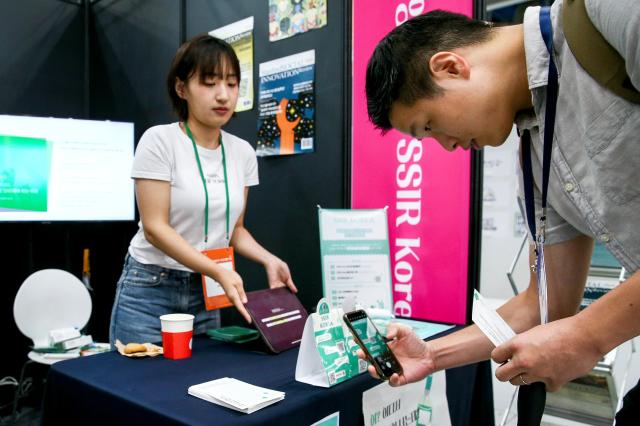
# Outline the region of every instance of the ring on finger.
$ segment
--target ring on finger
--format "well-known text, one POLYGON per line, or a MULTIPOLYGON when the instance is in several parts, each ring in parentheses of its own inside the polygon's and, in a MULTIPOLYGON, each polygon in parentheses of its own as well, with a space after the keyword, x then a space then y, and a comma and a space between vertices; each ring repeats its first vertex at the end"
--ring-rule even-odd
POLYGON ((529 385, 529 383, 524 380, 522 372, 519 376, 521 381, 523 385, 529 385))

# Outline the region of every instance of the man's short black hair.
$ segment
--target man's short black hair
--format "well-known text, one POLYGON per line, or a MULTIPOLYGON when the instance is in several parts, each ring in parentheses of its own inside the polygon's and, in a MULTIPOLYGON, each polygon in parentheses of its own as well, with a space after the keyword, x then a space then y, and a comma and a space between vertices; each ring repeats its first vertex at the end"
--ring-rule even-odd
POLYGON ((411 105, 421 98, 430 98, 441 94, 442 90, 432 79, 429 68, 429 61, 435 53, 484 42, 490 37, 491 27, 490 23, 469 18, 463 15, 440 10, 436 10, 417 16, 397 27, 381 40, 375 49, 368 63, 366 75, 366 94, 369 119, 375 126, 385 132, 392 128, 389 118, 392 103, 399 101, 406 105, 411 105))

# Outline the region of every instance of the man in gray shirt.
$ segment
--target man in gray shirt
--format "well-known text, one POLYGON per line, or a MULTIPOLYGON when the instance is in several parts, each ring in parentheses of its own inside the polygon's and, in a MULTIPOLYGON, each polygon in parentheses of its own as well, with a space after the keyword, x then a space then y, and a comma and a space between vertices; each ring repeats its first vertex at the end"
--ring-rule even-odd
MULTIPOLYGON (((619 98, 592 79, 576 61, 564 37, 561 16, 562 0, 556 0, 551 9, 554 54, 559 86, 548 194, 545 253, 550 324, 540 325, 536 276, 532 271, 529 289, 508 301, 497 311, 519 335, 495 349, 475 325, 426 344, 404 327, 390 327, 389 337, 398 339, 391 345, 405 372, 390 379, 394 386, 416 381, 433 372, 490 358, 502 364, 496 371, 497 378, 519 386, 542 381, 552 392, 568 381, 587 373, 609 351, 640 333, 640 139, 640 106, 619 98), (629 279, 578 314, 595 239, 599 239, 631 274, 629 279)), ((540 217, 542 153, 547 91, 549 55, 539 27, 539 8, 528 8, 522 25, 494 27, 489 23, 439 11, 423 14, 396 28, 379 43, 370 60, 367 71, 366 90, 370 120, 383 131, 393 128, 417 138, 433 137, 448 151, 500 146, 506 139, 515 121, 520 133, 527 131, 530 135, 536 217, 540 217)), ((636 89, 640 86, 640 3, 636 0, 585 0, 587 13, 598 30, 626 61, 627 73, 636 89)), ((632 406, 626 402, 618 418, 619 426, 632 406)), ((529 258, 534 261, 533 248, 529 258)))

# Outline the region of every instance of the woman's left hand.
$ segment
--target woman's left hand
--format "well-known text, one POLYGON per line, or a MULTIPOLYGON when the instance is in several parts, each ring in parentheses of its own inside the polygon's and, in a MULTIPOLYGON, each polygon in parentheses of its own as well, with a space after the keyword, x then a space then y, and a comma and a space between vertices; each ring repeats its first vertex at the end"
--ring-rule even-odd
POLYGON ((288 287, 293 293, 297 293, 298 290, 292 280, 288 265, 284 261, 274 256, 265 264, 269 287, 271 288, 284 287, 288 287))

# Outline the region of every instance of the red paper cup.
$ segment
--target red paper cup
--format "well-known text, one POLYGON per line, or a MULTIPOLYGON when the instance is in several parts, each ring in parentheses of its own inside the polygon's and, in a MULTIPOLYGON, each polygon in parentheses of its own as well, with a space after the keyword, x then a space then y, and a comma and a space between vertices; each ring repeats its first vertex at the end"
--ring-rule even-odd
POLYGON ((160 316, 161 324, 164 357, 171 359, 181 359, 190 357, 192 353, 192 347, 193 325, 194 316, 189 314, 168 314, 160 316))

